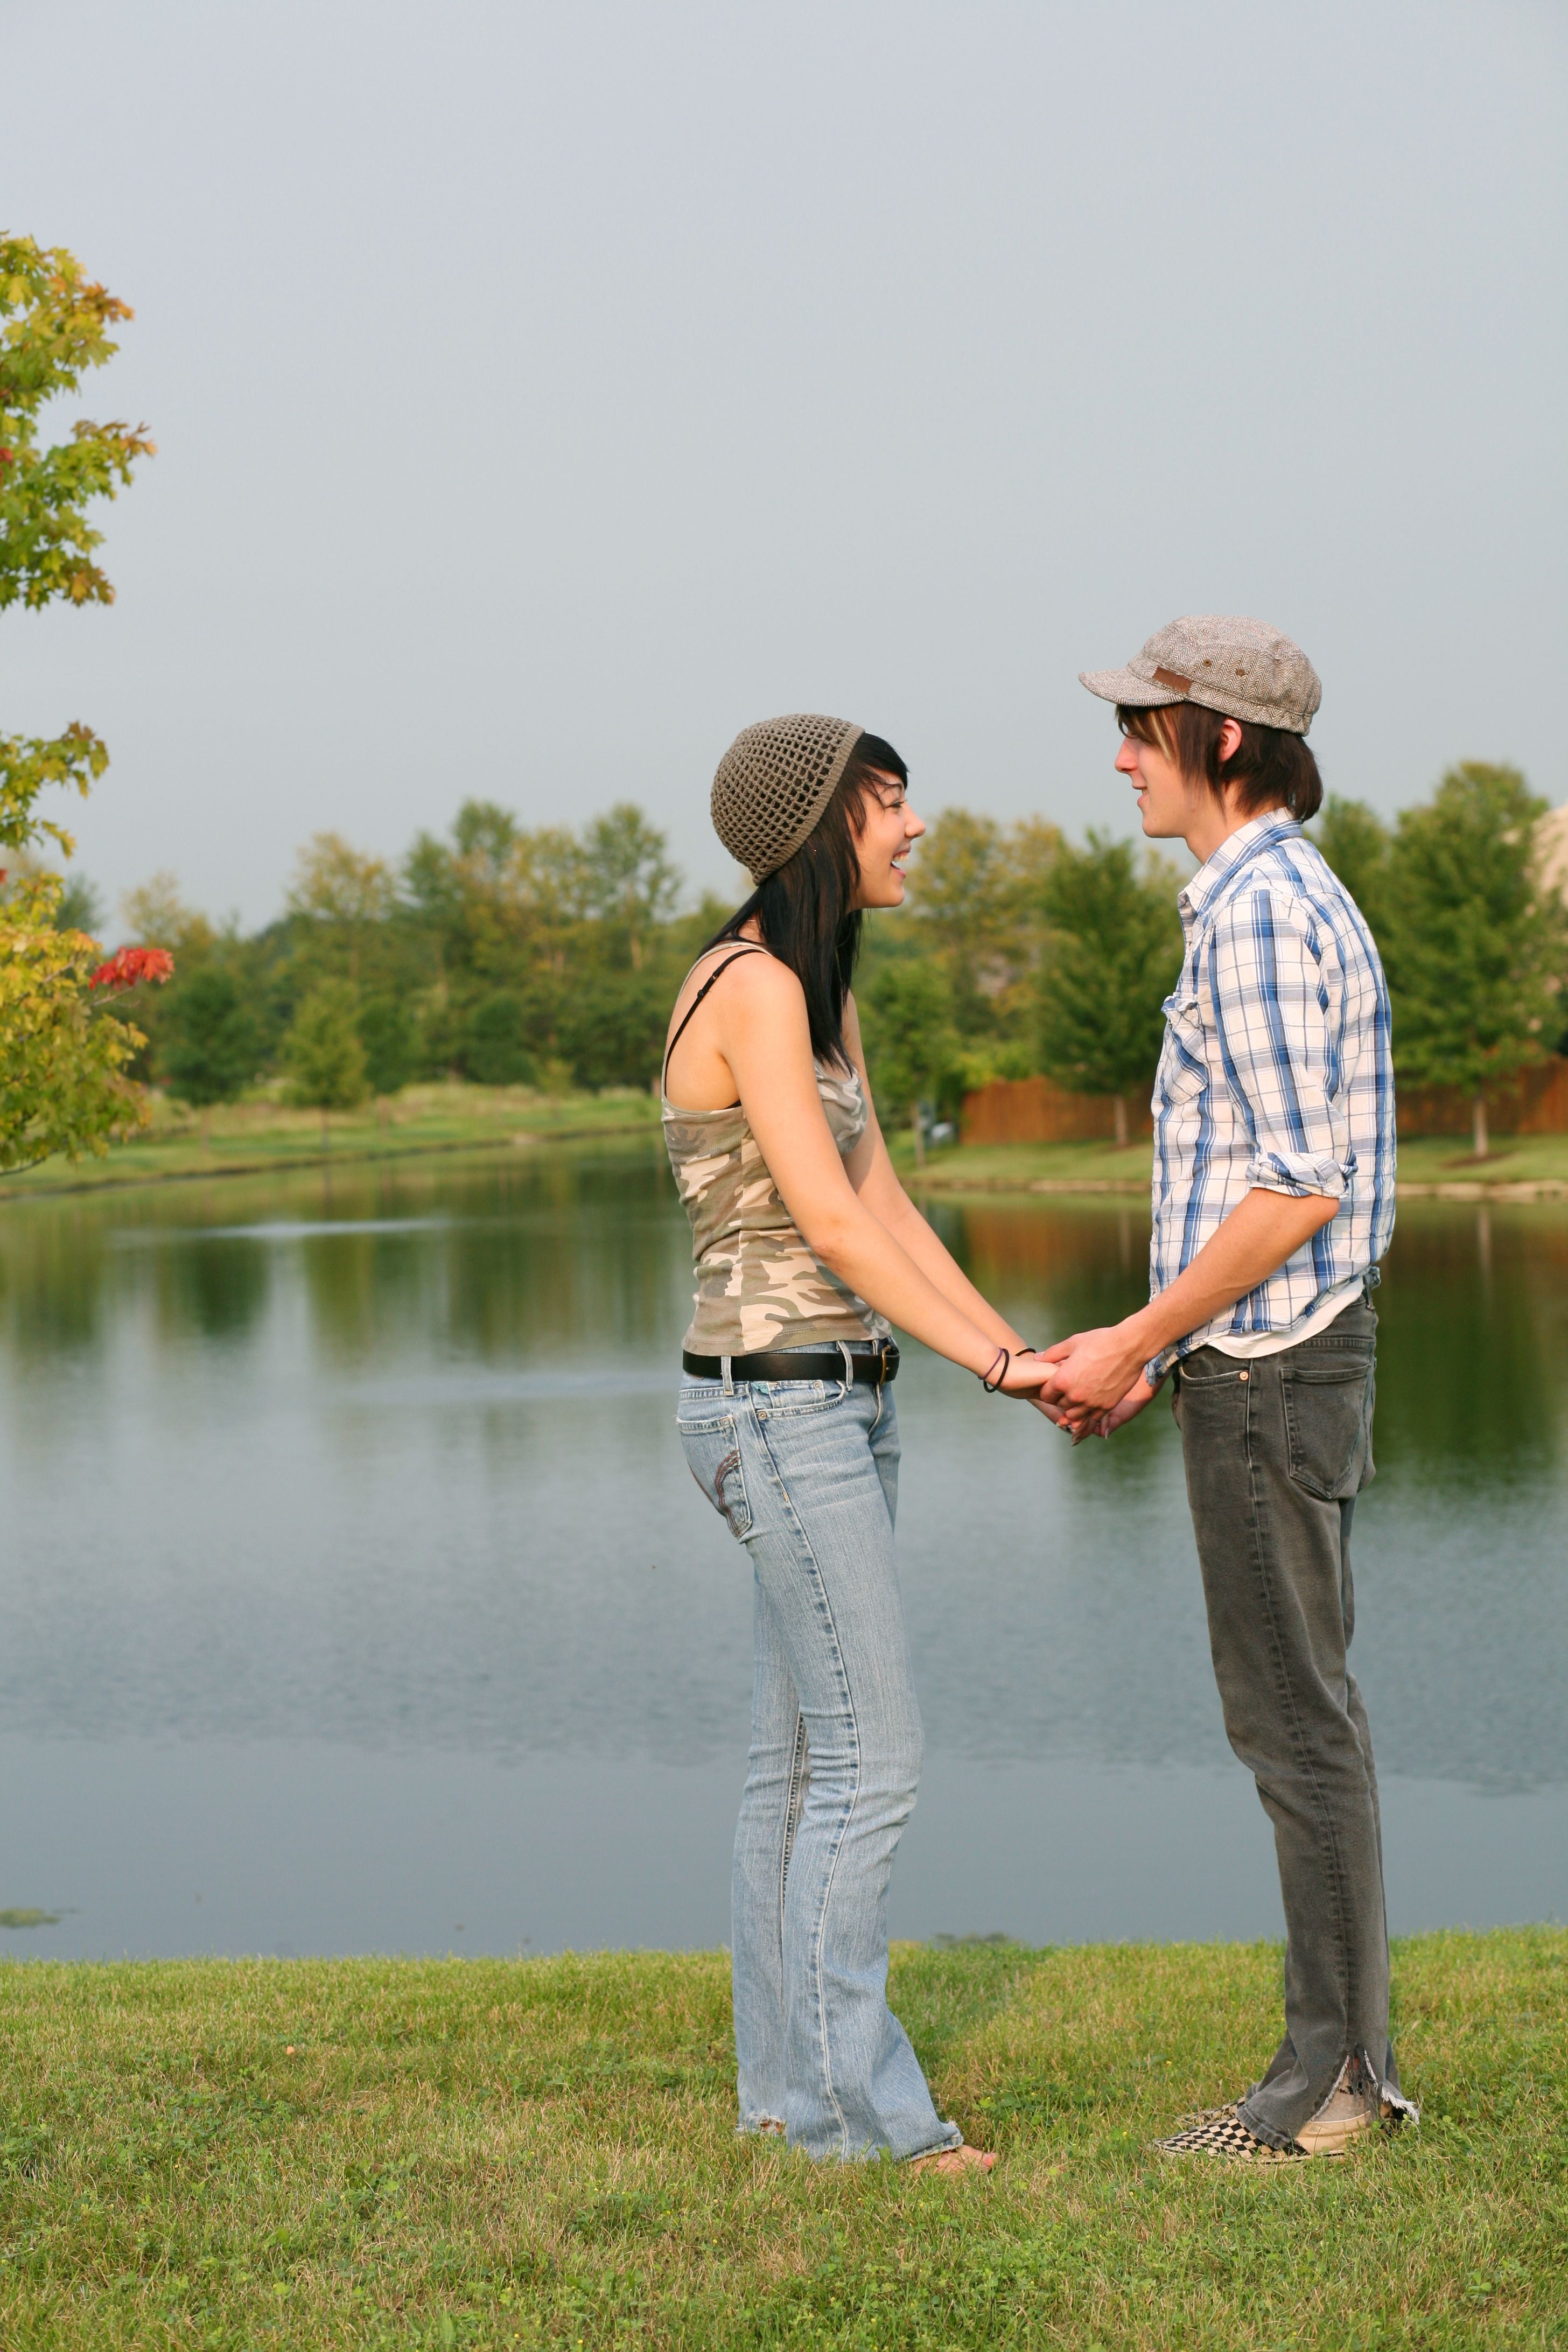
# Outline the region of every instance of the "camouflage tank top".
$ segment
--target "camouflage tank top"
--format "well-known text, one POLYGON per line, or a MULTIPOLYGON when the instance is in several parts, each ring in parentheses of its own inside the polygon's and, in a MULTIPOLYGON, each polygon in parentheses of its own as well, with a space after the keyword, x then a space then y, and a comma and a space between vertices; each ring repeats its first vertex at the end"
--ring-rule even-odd
MULTIPOLYGON (((740 1104, 706 1111, 680 1109, 662 1096, 663 1131, 675 1180, 691 1224, 696 1276, 695 1313, 682 1345, 693 1353, 720 1356, 888 1337, 890 1326, 814 1255, 784 1206, 740 1104)), ((865 1132, 869 1113, 858 1072, 826 1072, 818 1063, 816 1073, 824 1111, 840 1156, 847 1160, 865 1132)))

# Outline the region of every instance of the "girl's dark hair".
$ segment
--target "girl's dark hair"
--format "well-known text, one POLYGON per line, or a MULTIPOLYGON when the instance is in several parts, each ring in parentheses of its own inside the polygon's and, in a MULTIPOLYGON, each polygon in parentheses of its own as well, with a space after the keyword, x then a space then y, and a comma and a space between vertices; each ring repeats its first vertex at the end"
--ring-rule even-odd
POLYGON ((1324 793, 1316 759, 1302 737, 1293 731, 1237 720, 1242 740, 1229 761, 1219 760, 1219 742, 1226 715, 1192 701, 1150 708, 1118 705, 1117 717, 1122 732, 1165 751, 1186 779, 1205 782, 1218 798, 1232 784, 1237 787, 1235 806, 1247 817, 1281 805, 1303 824, 1317 813, 1324 793))
POLYGON ((879 776, 890 776, 907 786, 907 763, 883 738, 863 733, 815 829, 801 846, 761 884, 706 944, 703 952, 737 938, 754 919, 763 945, 796 974, 805 994, 814 1056, 826 1066, 848 1071, 851 1063, 843 1038, 844 1007, 861 942, 862 913, 852 906, 859 872, 856 846, 865 800, 876 791, 879 776))

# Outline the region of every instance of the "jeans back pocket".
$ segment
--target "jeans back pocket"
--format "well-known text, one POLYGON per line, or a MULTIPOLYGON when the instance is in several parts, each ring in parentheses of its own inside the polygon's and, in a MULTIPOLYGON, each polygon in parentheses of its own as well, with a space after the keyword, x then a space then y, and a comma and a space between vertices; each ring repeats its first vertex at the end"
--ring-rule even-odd
POLYGON ((701 1418, 688 1418, 685 1399, 677 1423, 689 1470, 704 1497, 724 1520, 738 1541, 751 1532, 752 1516, 741 1454, 736 1421, 732 1415, 714 1415, 703 1411, 701 1418))
POLYGON ((1345 1500, 1354 1496, 1372 1477, 1371 1426, 1374 1390, 1373 1364, 1370 1356, 1359 1359, 1338 1355, 1319 1360, 1301 1360, 1283 1373, 1282 1387, 1290 1478, 1307 1493, 1324 1501, 1345 1500))

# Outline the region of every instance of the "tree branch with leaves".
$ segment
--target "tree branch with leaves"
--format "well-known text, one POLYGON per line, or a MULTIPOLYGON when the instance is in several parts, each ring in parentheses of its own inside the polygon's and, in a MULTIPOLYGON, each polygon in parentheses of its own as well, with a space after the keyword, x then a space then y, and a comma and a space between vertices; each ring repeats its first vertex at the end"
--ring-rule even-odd
MULTIPOLYGON (((114 589, 95 558, 103 535, 89 520, 88 507, 128 484, 135 460, 153 452, 144 428, 78 418, 66 442, 39 446, 40 413, 118 349, 108 331, 132 313, 61 248, 42 248, 31 238, 0 235, 0 608, 113 603, 114 589)), ((15 1171, 58 1151, 102 1153, 112 1131, 143 1123, 144 1106, 124 1070, 145 1040, 128 1022, 102 1019, 99 1004, 107 991, 168 977, 168 956, 102 964, 97 941, 58 922, 64 885, 57 876, 37 876, 15 883, 0 912, 0 1172, 15 1171)), ((91 730, 76 720, 54 739, 0 734, 0 848, 26 854, 47 838, 68 858, 75 847, 68 830, 36 807, 51 785, 85 795, 107 767, 108 751, 91 730)))

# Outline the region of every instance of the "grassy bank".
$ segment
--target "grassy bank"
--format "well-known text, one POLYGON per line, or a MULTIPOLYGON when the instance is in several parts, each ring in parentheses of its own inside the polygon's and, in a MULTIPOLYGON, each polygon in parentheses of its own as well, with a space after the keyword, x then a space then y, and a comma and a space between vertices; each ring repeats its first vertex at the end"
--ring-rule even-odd
POLYGON ((408 1087, 394 1097, 353 1111, 329 1114, 289 1108, 268 1099, 217 1108, 205 1124, 182 1107, 156 1097, 151 1129, 132 1140, 111 1146, 107 1157, 71 1163, 57 1158, 24 1173, 0 1179, 0 1194, 66 1192, 197 1177, 252 1174, 338 1160, 391 1158, 421 1153, 657 1130, 659 1107, 647 1093, 626 1089, 564 1096, 542 1095, 529 1089, 481 1087, 455 1082, 408 1087))
MULTIPOLYGON (((560 1096, 452 1083, 409 1087, 385 1102, 327 1117, 262 1099, 217 1108, 205 1124, 178 1105, 155 1100, 153 1125, 143 1136, 112 1147, 105 1159, 69 1163, 58 1158, 25 1173, 0 1178, 0 1202, 11 1194, 82 1191, 197 1177, 251 1174, 341 1161, 658 1131, 658 1106, 654 1097, 631 1089, 560 1096)), ((900 1128, 889 1139, 894 1160, 906 1178, 931 1191, 1027 1191, 1147 1195, 1151 1147, 1145 1139, 1121 1150, 1104 1143, 963 1145, 938 1150, 917 1172, 906 1133, 900 1128)), ((1477 1164, 1455 1138, 1405 1139, 1399 1147, 1400 1191, 1416 1197, 1568 1197, 1568 1137, 1500 1139, 1488 1160, 1477 1164)))
POLYGON ((207 1963, 1 1967, 5 2121, 0 2144, 0 2339, 7 2347, 595 2346, 1102 2347, 1547 2347, 1568 2332, 1568 1932, 1538 1929, 1416 1938, 1396 1951, 1397 2032, 1424 2126, 1344 2161, 1264 2174, 1169 2166, 1147 2144, 1184 2108, 1238 2088, 1277 2031, 1279 1956, 1271 1947, 899 1949, 893 1993, 949 2113, 1003 2154, 990 2183, 919 2179, 896 2167, 816 2167, 769 2142, 735 2141, 723 1956, 605 1955, 529 1961, 207 1963))
MULTIPOLYGON (((1147 1138, 1121 1150, 1104 1143, 962 1145, 932 1152, 918 1181, 927 1190, 1101 1192, 1147 1195, 1152 1150, 1147 1138)), ((1476 1162, 1460 1141, 1451 1138, 1407 1138, 1399 1143, 1399 1189, 1402 1194, 1456 1198, 1568 1197, 1568 1136, 1499 1139, 1487 1160, 1476 1162)), ((907 1180, 915 1174, 910 1145, 900 1137, 894 1139, 894 1156, 907 1180)))

